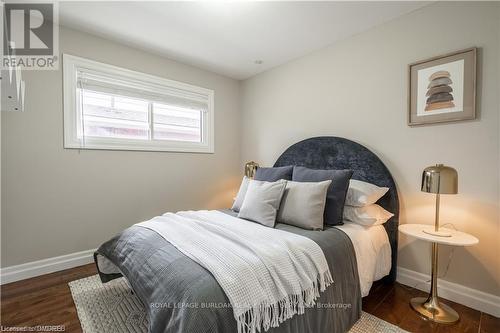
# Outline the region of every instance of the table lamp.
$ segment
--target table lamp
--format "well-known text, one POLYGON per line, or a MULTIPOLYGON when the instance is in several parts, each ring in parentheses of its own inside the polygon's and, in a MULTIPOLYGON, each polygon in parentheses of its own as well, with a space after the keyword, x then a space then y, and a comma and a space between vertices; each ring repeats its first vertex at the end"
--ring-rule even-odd
MULTIPOLYGON (((454 168, 446 166, 442 164, 435 164, 437 165, 425 168, 422 175, 422 180, 421 191, 436 194, 436 203, 435 222, 434 229, 423 229, 422 232, 442 239, 448 237, 452 238, 452 233, 439 229, 439 218, 440 194, 458 194, 458 173, 454 168)), ((420 297, 412 298, 410 302, 412 308, 425 318, 440 323, 445 323, 450 324, 459 320, 459 314, 446 304, 439 303, 437 288, 438 262, 438 240, 432 243, 431 268, 431 290, 428 297, 420 297)))
POLYGON ((423 230, 425 233, 440 237, 451 237, 450 233, 443 230, 439 230, 439 219, 440 197, 441 194, 458 194, 458 173, 454 168, 440 164, 435 164, 437 165, 425 168, 422 175, 421 191, 429 193, 436 193, 435 221, 434 230, 423 230))
POLYGON ((245 176, 249 178, 253 178, 255 174, 255 172, 259 166, 259 164, 253 161, 252 161, 245 163, 245 176))

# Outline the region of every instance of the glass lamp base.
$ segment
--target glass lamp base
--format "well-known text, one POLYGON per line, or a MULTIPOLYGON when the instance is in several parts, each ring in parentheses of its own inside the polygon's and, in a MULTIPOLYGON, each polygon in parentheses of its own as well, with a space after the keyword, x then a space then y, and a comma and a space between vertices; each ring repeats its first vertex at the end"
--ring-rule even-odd
POLYGON ((431 297, 427 298, 423 297, 418 297, 411 299, 410 303, 412 308, 421 315, 425 319, 438 323, 445 324, 453 324, 459 320, 459 316, 457 312, 450 307, 444 304, 442 304, 438 301, 437 297, 431 297))

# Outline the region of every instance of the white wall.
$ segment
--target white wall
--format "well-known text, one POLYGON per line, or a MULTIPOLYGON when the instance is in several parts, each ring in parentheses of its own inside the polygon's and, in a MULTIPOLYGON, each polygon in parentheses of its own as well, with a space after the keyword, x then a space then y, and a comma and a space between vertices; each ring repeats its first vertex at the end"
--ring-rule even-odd
MULTIPOLYGON (((365 145, 381 158, 395 177, 400 195, 401 211, 401 223, 433 223, 434 196, 419 191, 422 168, 439 162, 454 166, 459 172, 459 195, 442 197, 442 220, 453 223, 458 229, 471 233, 480 239, 480 244, 474 247, 456 249, 446 280, 500 296, 500 283, 499 158, 499 30, 499 3, 437 3, 269 71, 244 81, 242 85, 242 161, 254 160, 264 165, 272 165, 278 156, 290 145, 305 138, 322 135, 329 135, 345 137, 365 145), (407 126, 407 65, 415 61, 474 46, 479 47, 478 102, 478 120, 412 128, 407 126)), ((400 236, 399 266, 425 273, 429 272, 429 244, 400 236)), ((441 267, 445 267, 450 248, 442 246, 441 267)))
POLYGON ((128 226, 167 211, 228 207, 241 174, 239 150, 240 144, 239 82, 216 74, 185 65, 83 33, 63 28, 60 32, 60 51, 138 71, 209 88, 215 90, 215 154, 118 151, 74 150, 63 149, 62 71, 24 71, 23 76, 26 82, 26 112, 2 112, 1 132, 2 156, 1 162, 2 182, 2 232, 1 263, 4 267, 94 248, 128 226))

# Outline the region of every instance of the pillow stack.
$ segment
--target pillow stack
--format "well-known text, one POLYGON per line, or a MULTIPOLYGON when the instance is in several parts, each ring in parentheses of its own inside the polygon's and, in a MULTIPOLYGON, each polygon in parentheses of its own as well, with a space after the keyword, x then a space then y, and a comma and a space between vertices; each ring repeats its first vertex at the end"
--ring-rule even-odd
POLYGON ((322 230, 324 225, 342 225, 344 220, 367 226, 379 225, 384 223, 394 215, 375 203, 390 189, 361 181, 350 179, 353 173, 351 170, 316 170, 298 166, 287 166, 271 168, 258 168, 253 179, 244 177, 233 205, 231 209, 238 213, 238 217, 256 222, 274 228, 276 221, 310 230, 322 230))
POLYGON ((262 168, 257 169, 254 180, 244 177, 233 205, 232 210, 238 213, 238 217, 254 221, 273 228, 276 221, 306 229, 322 231, 324 224, 335 225, 342 224, 343 208, 352 171, 348 170, 315 170, 302 167, 284 166, 286 167, 262 168))
POLYGON ((360 224, 368 227, 373 226, 380 225, 388 221, 394 214, 387 211, 379 205, 375 203, 388 192, 389 188, 385 187, 381 187, 362 181, 351 179, 349 183, 344 210, 343 216, 345 220, 360 224))

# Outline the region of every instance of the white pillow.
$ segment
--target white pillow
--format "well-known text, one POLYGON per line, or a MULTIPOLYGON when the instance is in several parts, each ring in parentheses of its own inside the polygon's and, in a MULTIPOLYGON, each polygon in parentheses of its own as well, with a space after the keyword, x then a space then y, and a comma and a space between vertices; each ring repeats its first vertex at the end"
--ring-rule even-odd
POLYGON ((248 177, 244 176, 241 183, 240 187, 234 202, 231 208, 231 209, 236 212, 240 212, 239 211, 243 203, 247 190, 250 179, 248 177))
POLYGON ((286 185, 286 180, 280 180, 276 182, 268 182, 249 180, 248 186, 244 200, 239 212, 238 217, 241 218, 251 220, 270 227, 274 227, 278 210, 286 185))
POLYGON ((344 206, 344 218, 345 220, 360 224, 366 226, 373 226, 380 225, 388 221, 394 215, 386 210, 380 206, 376 204, 366 206, 362 207, 344 206))
POLYGON ((279 210, 277 221, 296 226, 304 229, 323 230, 325 208, 327 191, 332 181, 328 180, 320 182, 302 182, 288 181, 285 190, 279 210))
POLYGON ((390 189, 387 187, 379 187, 373 184, 357 180, 351 179, 349 185, 346 197, 345 205, 350 206, 355 206, 360 207, 367 206, 373 204, 381 198, 390 189))

